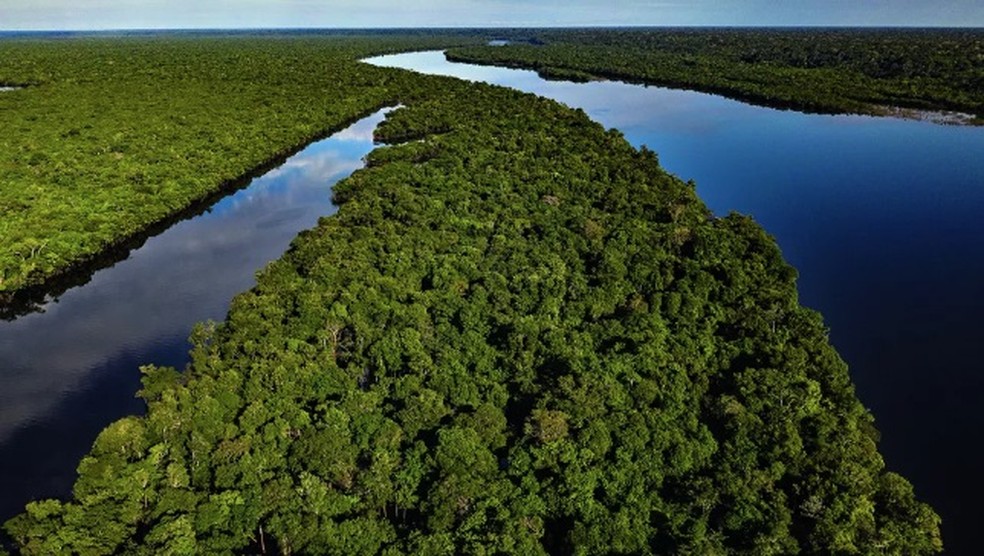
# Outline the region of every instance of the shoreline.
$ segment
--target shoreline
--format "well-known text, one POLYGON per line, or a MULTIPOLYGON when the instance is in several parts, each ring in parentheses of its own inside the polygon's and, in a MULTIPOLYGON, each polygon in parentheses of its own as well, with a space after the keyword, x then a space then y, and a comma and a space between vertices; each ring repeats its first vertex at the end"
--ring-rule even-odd
POLYGON ((984 119, 969 113, 949 110, 939 110, 908 108, 899 106, 885 106, 873 105, 875 116, 926 122, 939 125, 979 127, 984 125, 984 119))
POLYGON ((183 207, 149 222, 134 233, 118 237, 95 251, 79 257, 46 275, 36 274, 27 276, 24 284, 16 289, 0 291, 0 320, 11 321, 29 314, 43 311, 45 305, 72 288, 85 285, 98 272, 128 258, 133 251, 141 247, 147 240, 160 234, 179 222, 194 218, 206 212, 218 201, 246 187, 255 179, 280 166, 289 158, 314 143, 327 138, 375 112, 398 104, 390 100, 335 125, 300 143, 278 150, 275 154, 236 178, 222 182, 205 194, 193 199, 183 207))
POLYGON ((903 119, 926 122, 940 125, 980 127, 984 126, 984 118, 960 111, 907 108, 899 106, 888 106, 858 102, 857 109, 838 108, 791 101, 772 100, 760 96, 722 87, 712 86, 701 87, 689 82, 669 80, 663 81, 649 80, 613 72, 588 71, 560 66, 545 65, 538 67, 518 62, 480 60, 446 50, 444 55, 449 62, 532 71, 545 80, 578 83, 598 81, 614 81, 632 85, 649 86, 711 94, 755 106, 814 115, 857 115, 903 119))

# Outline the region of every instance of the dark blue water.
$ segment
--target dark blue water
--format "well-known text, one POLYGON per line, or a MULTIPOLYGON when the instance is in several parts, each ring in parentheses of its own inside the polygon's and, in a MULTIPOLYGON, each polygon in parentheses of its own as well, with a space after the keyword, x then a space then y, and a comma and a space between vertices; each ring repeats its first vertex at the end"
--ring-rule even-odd
POLYGON ((87 285, 70 290, 39 312, 8 322, 0 321, 0 523, 20 511, 33 498, 66 496, 75 478, 74 469, 101 429, 115 419, 143 411, 143 404, 133 396, 140 386, 139 366, 147 363, 183 367, 188 360, 188 336, 197 321, 224 319, 231 297, 253 286, 255 272, 283 254, 292 239, 302 230, 313 227, 320 217, 336 212, 331 200, 331 186, 363 165, 362 158, 373 148, 372 133, 386 111, 381 111, 322 141, 316 142, 246 187, 216 203, 206 214, 181 222, 149 240, 127 259, 95 274, 87 285))
POLYGON ((578 84, 543 80, 530 71, 449 63, 439 51, 374 58, 371 63, 500 84, 545 96, 585 110, 597 122, 620 129, 634 146, 645 145, 657 152, 664 167, 684 179, 695 179, 700 197, 718 214, 736 211, 751 215, 776 237, 787 260, 798 269, 801 303, 821 311, 831 331, 832 342, 849 365, 860 399, 873 413, 883 438, 880 447, 889 467, 913 481, 918 496, 940 512, 948 554, 978 554, 976 530, 984 488, 984 364, 984 223, 984 128, 948 127, 924 122, 859 116, 808 115, 753 106, 702 93, 608 82, 578 84))

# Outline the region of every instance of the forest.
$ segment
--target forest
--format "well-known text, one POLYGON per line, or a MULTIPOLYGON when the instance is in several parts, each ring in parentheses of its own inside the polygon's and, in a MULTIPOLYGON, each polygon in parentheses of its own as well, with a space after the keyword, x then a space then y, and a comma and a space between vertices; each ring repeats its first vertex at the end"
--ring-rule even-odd
POLYGON ((795 275, 771 237, 746 215, 712 216, 690 184, 664 172, 655 155, 557 102, 497 87, 358 64, 367 54, 484 41, 484 35, 387 37, 194 37, 0 42, 0 81, 28 86, 0 97, 3 136, 1 259, 7 291, 38 280, 291 148, 383 105, 401 104, 380 127, 368 165, 334 188, 338 212, 297 237, 288 252, 258 273, 256 287, 235 297, 224 322, 200 324, 192 334, 192 362, 185 369, 143 366, 144 413, 106 426, 80 464, 70 500, 37 500, 4 526, 10 551, 25 554, 641 554, 932 554, 942 550, 938 518, 904 478, 885 468, 872 417, 856 398, 846 366, 831 346, 820 315, 798 304, 795 275))
POLYGON ((546 78, 583 80, 605 78, 704 91, 766 106, 824 113, 898 114, 900 109, 959 112, 970 115, 967 122, 979 125, 984 123, 984 30, 972 29, 714 28, 674 29, 560 29, 501 35, 514 40, 506 46, 475 46, 451 49, 448 55, 451 60, 535 69, 546 78))
POLYGON ((984 118, 984 33, 972 30, 593 30, 462 30, 209 33, 86 35, 67 34, 44 38, 14 33, 0 39, 0 86, 23 87, 0 95, 0 182, 0 319, 25 312, 19 307, 85 280, 85 271, 124 256, 135 239, 177 214, 200 206, 213 195, 242 185, 242 178, 391 101, 393 72, 352 63, 371 54, 451 47, 450 59, 530 67, 551 78, 581 80, 605 77, 704 90, 763 104, 809 111, 883 113, 899 108, 963 111, 984 118), (482 47, 491 37, 511 40, 508 46, 482 47))
MULTIPOLYGON (((354 63, 355 59, 373 54, 478 42, 481 36, 380 33, 369 39, 348 34, 326 37, 275 34, 202 36, 188 35, 117 38, 81 36, 54 40, 18 36, 0 41, 0 83, 24 87, 0 95, 0 258, 0 306, 12 307, 21 297, 50 291, 57 278, 67 278, 113 249, 126 251, 128 240, 202 200, 244 184, 242 178, 321 137, 392 102, 389 72, 354 63)), ((0 309, 0 315, 11 316, 20 311, 0 309)))

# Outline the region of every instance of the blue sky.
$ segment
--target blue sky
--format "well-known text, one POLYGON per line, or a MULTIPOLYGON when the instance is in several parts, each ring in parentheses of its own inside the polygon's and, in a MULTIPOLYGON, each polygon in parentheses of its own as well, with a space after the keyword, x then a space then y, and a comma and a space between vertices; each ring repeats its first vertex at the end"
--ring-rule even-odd
POLYGON ((0 30, 47 29, 311 27, 514 26, 623 25, 797 25, 984 26, 984 0, 579 0, 249 0, 0 0, 0 30))

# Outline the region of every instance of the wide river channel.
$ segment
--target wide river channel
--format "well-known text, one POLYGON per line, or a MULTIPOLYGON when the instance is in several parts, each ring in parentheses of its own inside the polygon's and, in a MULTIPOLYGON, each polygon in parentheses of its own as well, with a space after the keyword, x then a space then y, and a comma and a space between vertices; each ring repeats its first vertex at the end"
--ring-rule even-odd
POLYGON ((423 52, 372 58, 369 63, 498 84, 552 98, 583 110, 603 125, 620 129, 632 144, 655 150, 663 166, 684 180, 695 179, 699 195, 717 215, 735 211, 751 215, 778 240, 786 259, 799 270, 800 302, 823 313, 835 346, 848 364, 860 399, 873 413, 882 436, 880 448, 889 468, 912 480, 919 498, 932 504, 943 519, 944 542, 948 554, 978 554, 981 546, 976 536, 984 490, 984 193, 984 128, 947 126, 908 120, 841 115, 814 115, 757 107, 710 94, 605 81, 580 84, 545 80, 530 71, 447 62, 442 52, 423 52))
MULTIPOLYGON (((370 63, 493 83, 539 94, 585 110, 597 122, 620 129, 632 144, 656 150, 664 167, 685 180, 695 179, 700 197, 718 214, 736 211, 751 215, 777 238, 787 260, 799 270, 800 302, 823 313, 835 346, 850 366, 860 399, 874 413, 887 466, 913 481, 918 497, 932 504, 944 519, 944 541, 950 554, 975 554, 979 502, 984 496, 984 367, 979 353, 984 346, 984 154, 984 129, 885 118, 811 115, 752 106, 713 95, 614 82, 571 83, 542 80, 533 72, 446 62, 441 51, 374 57, 370 63)), ((128 259, 95 273, 86 285, 69 290, 39 312, 0 324, 0 522, 18 512, 32 498, 67 495, 75 466, 103 427, 120 416, 144 411, 138 398, 139 364, 185 365, 188 337, 195 322, 223 318, 233 295, 252 286, 254 273, 284 252, 293 236, 335 211, 329 197, 332 184, 362 166, 362 157, 372 149, 372 131, 384 116, 381 111, 311 146, 198 217, 178 223, 132 252, 128 259)))

